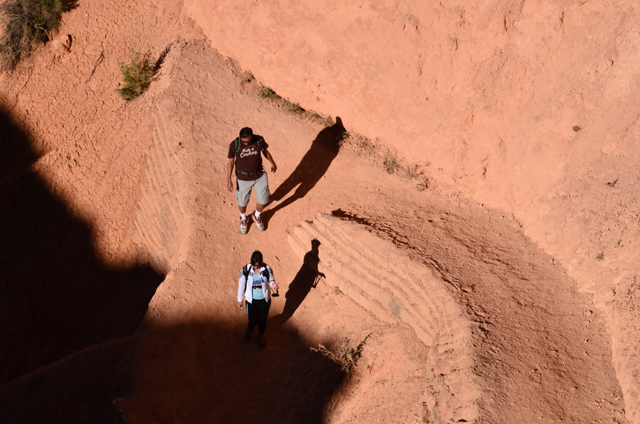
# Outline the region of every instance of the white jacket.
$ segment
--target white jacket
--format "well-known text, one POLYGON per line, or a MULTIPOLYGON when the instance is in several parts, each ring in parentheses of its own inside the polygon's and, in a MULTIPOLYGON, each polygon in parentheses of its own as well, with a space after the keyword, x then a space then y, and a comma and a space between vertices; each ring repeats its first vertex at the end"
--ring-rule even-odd
MULTIPOLYGON (((240 271, 238 291, 238 302, 241 302, 243 298, 243 294, 247 302, 252 303, 253 297, 252 286, 254 273, 252 265, 248 264, 240 271), (246 279, 243 271, 247 269, 247 265, 249 268, 249 273, 246 279)), ((271 286, 276 283, 270 266, 265 264, 260 270, 259 272, 262 278, 262 288, 265 300, 270 302, 271 294, 271 286), (262 273, 266 266, 270 280, 265 281, 265 277, 262 273)))

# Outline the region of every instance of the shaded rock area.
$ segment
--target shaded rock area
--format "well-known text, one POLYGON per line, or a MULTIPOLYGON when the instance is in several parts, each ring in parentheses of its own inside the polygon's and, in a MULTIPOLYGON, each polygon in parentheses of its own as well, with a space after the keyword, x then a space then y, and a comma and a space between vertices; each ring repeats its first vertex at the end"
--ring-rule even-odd
POLYGON ((2 113, 0 133, 6 138, 7 153, 15 153, 15 171, 0 179, 0 195, 3 199, 0 211, 0 234, 3 240, 0 309, 0 344, 4 347, 0 353, 0 389, 3 399, 0 414, 6 422, 65 421, 76 414, 101 423, 110 414, 109 395, 113 388, 114 370, 122 356, 129 336, 133 335, 146 312, 148 304, 164 277, 147 268, 114 268, 103 262, 93 247, 91 225, 73 213, 68 202, 52 193, 47 184, 28 164, 33 161, 32 142, 8 114, 2 113))

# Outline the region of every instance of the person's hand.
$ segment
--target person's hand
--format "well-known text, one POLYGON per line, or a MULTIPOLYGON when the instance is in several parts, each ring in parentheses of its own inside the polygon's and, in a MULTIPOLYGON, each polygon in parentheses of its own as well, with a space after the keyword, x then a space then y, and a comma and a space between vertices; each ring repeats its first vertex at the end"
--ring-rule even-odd
POLYGON ((275 163, 272 163, 271 170, 272 173, 275 173, 277 169, 277 167, 275 163))
POLYGON ((275 290, 276 291, 280 290, 279 289, 279 287, 275 281, 272 285, 271 283, 271 288, 275 290))
POLYGON ((242 309, 243 301, 239 301, 238 303, 237 301, 238 307, 239 311, 240 310, 242 309))
POLYGON ((231 180, 229 180, 227 184, 227 187, 228 191, 233 192, 233 185, 231 180))

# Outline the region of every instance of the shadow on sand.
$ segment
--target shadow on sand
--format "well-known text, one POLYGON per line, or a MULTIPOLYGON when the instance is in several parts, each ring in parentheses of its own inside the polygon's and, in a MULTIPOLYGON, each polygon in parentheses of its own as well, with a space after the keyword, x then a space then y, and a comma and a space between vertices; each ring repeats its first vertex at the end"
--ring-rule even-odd
POLYGON ((270 202, 279 201, 284 198, 295 188, 293 194, 273 208, 264 212, 265 222, 278 211, 290 205, 299 199, 303 198, 318 182, 326 172, 332 162, 339 153, 340 143, 346 132, 340 117, 336 117, 336 123, 320 131, 312 143, 311 147, 303 157, 297 167, 289 176, 276 190, 270 197, 270 202))
POLYGON ((312 240, 311 245, 311 250, 305 254, 302 265, 298 272, 290 284, 288 289, 285 295, 286 301, 282 314, 272 318, 273 325, 282 326, 295 312, 302 303, 311 290, 316 287, 319 279, 325 275, 318 271, 320 241, 316 240, 312 240))
POLYGON ((255 337, 247 343, 243 337, 246 327, 246 314, 239 310, 233 322, 211 321, 205 319, 173 324, 145 324, 136 337, 136 342, 118 374, 123 389, 122 397, 116 400, 124 416, 138 422, 187 423, 266 423, 281 424, 292 423, 321 424, 337 398, 336 394, 345 380, 345 375, 338 365, 319 353, 310 350, 312 344, 293 327, 283 328, 269 324, 266 332, 267 348, 259 349, 255 337))
MULTIPOLYGON (((9 397, 7 383, 84 349, 132 335, 145 315, 149 302, 163 278, 148 268, 111 269, 103 264, 94 252, 92 225, 74 216, 65 201, 52 194, 44 181, 28 167, 38 159, 28 135, 17 126, 6 112, 0 110, 0 144, 3 149, 0 161, 0 250, 0 398, 9 397)), ((25 418, 49 401, 53 409, 56 402, 50 399, 57 398, 56 413, 44 419, 50 422, 75 422, 77 409, 83 408, 92 422, 101 422, 109 402, 106 393, 95 394, 99 399, 65 394, 66 386, 52 387, 53 392, 41 393, 32 386, 28 398, 13 398, 11 405, 0 400, 0 414, 5 422, 30 422, 25 418), (72 398, 87 405, 68 405, 71 416, 64 416, 63 411, 72 398)), ((93 381, 97 379, 112 378, 114 369, 113 348, 109 347, 111 358, 104 363, 98 358, 88 369, 82 370, 84 384, 107 387, 108 383, 93 381), (105 372, 104 367, 111 367, 111 372, 105 372)), ((76 391, 82 393, 82 387, 75 387, 76 391)))

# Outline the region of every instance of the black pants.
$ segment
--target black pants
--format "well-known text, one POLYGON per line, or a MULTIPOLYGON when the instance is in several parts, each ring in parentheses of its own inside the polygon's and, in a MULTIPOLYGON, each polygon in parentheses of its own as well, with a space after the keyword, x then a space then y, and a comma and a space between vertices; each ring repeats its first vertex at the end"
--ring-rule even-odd
POLYGON ((248 325, 248 329, 253 329, 257 324, 260 333, 264 333, 266 329, 267 319, 270 307, 270 301, 268 302, 264 299, 260 300, 254 300, 250 303, 246 302, 246 308, 249 320, 248 325))

